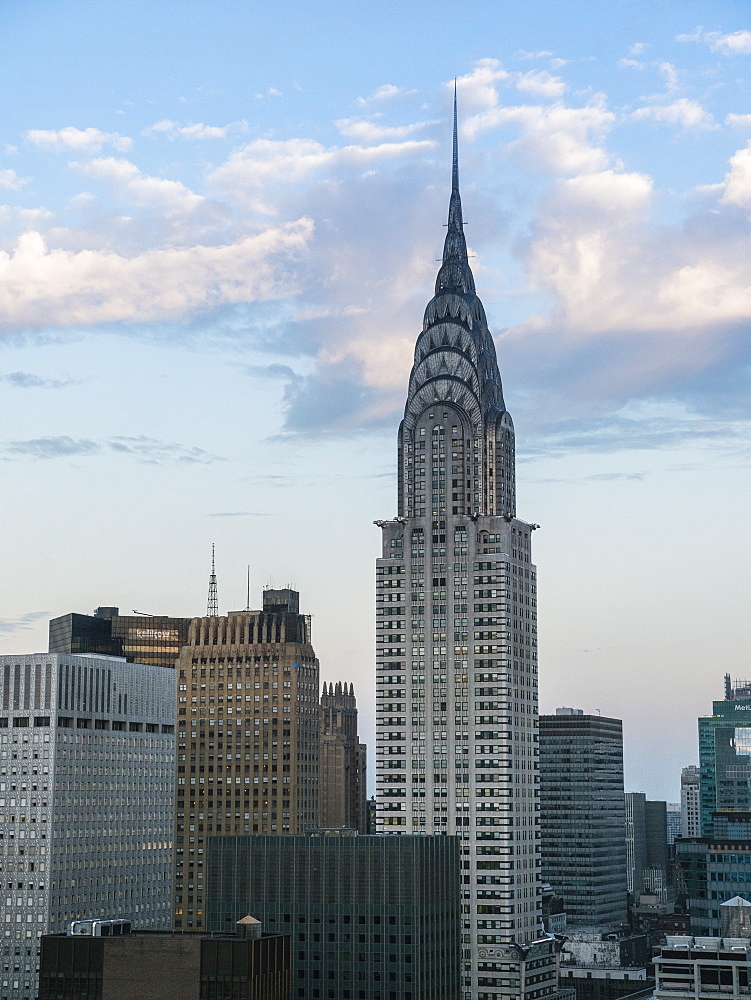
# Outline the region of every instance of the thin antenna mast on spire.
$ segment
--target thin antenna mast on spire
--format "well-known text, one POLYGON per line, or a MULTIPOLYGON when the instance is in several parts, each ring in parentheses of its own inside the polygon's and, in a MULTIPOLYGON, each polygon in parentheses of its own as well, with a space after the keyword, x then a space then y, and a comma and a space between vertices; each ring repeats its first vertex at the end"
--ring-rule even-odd
POLYGON ((247 566, 247 595, 246 606, 245 611, 251 611, 250 604, 250 563, 247 566))
POLYGON ((457 102, 457 82, 455 77, 454 86, 454 102, 453 133, 453 147, 452 170, 452 191, 459 191, 458 158, 458 125, 457 102))
POLYGON ((212 542, 212 558, 211 571, 209 579, 207 614, 208 617, 218 617, 218 602, 217 583, 215 571, 215 546, 212 542))

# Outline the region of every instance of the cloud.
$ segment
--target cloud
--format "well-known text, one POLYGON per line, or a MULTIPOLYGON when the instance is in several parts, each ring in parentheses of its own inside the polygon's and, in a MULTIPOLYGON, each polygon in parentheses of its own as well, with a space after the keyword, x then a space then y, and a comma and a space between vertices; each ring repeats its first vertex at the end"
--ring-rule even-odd
POLYGON ((517 58, 528 60, 533 60, 551 57, 553 56, 553 52, 548 50, 533 51, 519 50, 515 54, 517 58))
POLYGON ((13 618, 0 619, 0 634, 4 634, 9 635, 17 632, 31 629, 38 620, 49 616, 49 611, 38 611, 27 613, 23 615, 13 618))
POLYGON ((65 387, 71 385, 77 384, 77 381, 73 379, 54 379, 44 378, 30 373, 20 372, 0 373, 0 381, 5 381, 18 388, 47 388, 56 389, 65 387))
POLYGON ((739 30, 735 32, 723 34, 717 31, 706 31, 701 27, 697 27, 692 33, 678 35, 676 41, 685 42, 695 41, 707 44, 713 52, 718 52, 727 56, 751 54, 751 30, 739 30))
POLYGON ((742 207, 751 207, 751 140, 748 145, 734 154, 730 161, 731 170, 725 175, 724 191, 720 199, 721 203, 727 205, 734 205, 742 207))
MULTIPOLYGON (((745 449, 751 439, 751 421, 740 422, 710 417, 690 409, 682 402, 644 399, 635 403, 631 403, 614 413, 582 420, 574 419, 560 421, 553 425, 539 428, 533 440, 525 442, 523 461, 534 461, 539 458, 574 452, 598 454, 606 454, 621 450, 640 451, 672 449, 683 446, 688 438, 695 447, 709 447, 729 452, 741 444, 745 449)), ((596 475, 598 479, 622 478, 616 473, 596 475)), ((642 478, 639 473, 628 478, 642 478)))
POLYGON ((130 455, 136 458, 139 462, 158 465, 171 464, 199 464, 206 465, 225 459, 197 447, 190 447, 179 444, 162 442, 145 436, 116 436, 108 440, 108 447, 117 453, 130 455))
POLYGON ((226 245, 181 247, 150 250, 130 257, 107 251, 72 251, 48 249, 40 232, 23 233, 12 253, 0 251, 0 321, 6 330, 30 329, 47 326, 66 327, 104 323, 172 320, 227 304, 253 302, 294 295, 299 286, 295 265, 307 251, 313 229, 311 220, 303 218, 226 245))
POLYGON ((732 127, 745 128, 751 128, 751 114, 741 114, 729 113, 725 119, 725 124, 726 124, 732 127))
MULTIPOLYGON (((579 337, 604 337, 608 331, 660 331, 667 337, 669 332, 710 330, 723 324, 744 322, 751 318, 751 258, 742 251, 747 239, 742 226, 708 214, 697 217, 689 227, 662 228, 651 224, 652 180, 644 174, 607 171, 557 182, 550 200, 543 206, 529 247, 528 264, 532 280, 556 293, 556 319, 579 337)), ((732 199, 740 197, 744 185, 740 179, 736 190, 729 179, 726 187, 732 199)), ((695 363, 701 363, 701 339, 692 334, 695 363)), ((743 178, 743 171, 735 166, 729 178, 736 172, 743 178)))
POLYGON ((392 84, 384 84, 377 88, 375 92, 365 97, 361 97, 357 98, 357 103, 362 106, 366 104, 375 102, 380 103, 413 96, 418 91, 400 88, 392 84))
POLYGON ((163 135, 171 139, 183 139, 195 141, 200 141, 225 138, 230 129, 246 123, 233 123, 223 126, 209 125, 202 123, 195 123, 183 124, 165 119, 155 123, 143 130, 141 134, 145 136, 154 135, 163 135))
POLYGON ((33 129, 26 132, 26 139, 32 144, 41 148, 57 151, 89 153, 97 152, 105 145, 109 145, 120 151, 127 151, 132 146, 132 138, 115 133, 107 133, 95 128, 80 129, 71 126, 58 130, 33 129))
POLYGON ((672 93, 678 90, 680 85, 678 73, 673 64, 666 62, 659 63, 659 68, 665 79, 666 93, 672 93))
POLYGON ((13 169, 8 168, 0 170, 0 189, 13 190, 18 190, 24 185, 28 183, 29 178, 20 178, 13 169))
POLYGON ((313 140, 304 139, 276 140, 256 140, 231 155, 228 160, 209 176, 209 184, 222 194, 235 200, 240 198, 259 211, 274 212, 264 195, 264 188, 272 183, 285 185, 298 184, 309 179, 311 175, 323 170, 370 169, 386 161, 413 156, 433 148, 436 143, 426 140, 408 140, 400 142, 385 142, 370 146, 353 145, 328 148, 313 140))
POLYGON ((109 157, 99 158, 86 162, 72 162, 70 166, 86 176, 109 183, 117 195, 136 205, 159 207, 168 211, 183 214, 193 211, 203 203, 204 199, 178 181, 145 175, 132 163, 126 160, 109 157))
POLYGON ((620 58, 617 64, 619 68, 630 68, 642 71, 645 67, 644 63, 634 59, 620 58))
POLYGON ((572 108, 557 104, 552 106, 527 105, 498 107, 488 112, 472 117, 465 122, 463 133, 471 138, 486 130, 512 125, 519 129, 520 137, 506 145, 506 152, 537 172, 551 173, 555 176, 598 171, 609 164, 610 156, 602 145, 598 144, 615 121, 615 115, 598 102, 581 108, 572 108))
POLYGON ((10 441, 1 448, 9 456, 25 456, 31 458, 44 460, 79 455, 92 455, 100 450, 100 445, 90 440, 76 440, 66 436, 45 437, 23 441, 10 441))
POLYGON ((144 436, 115 436, 103 442, 86 439, 77 440, 67 436, 57 436, 18 441, 11 441, 0 446, 0 452, 7 460, 19 457, 44 460, 77 456, 96 456, 106 449, 115 453, 132 457, 141 463, 161 465, 172 464, 211 464, 224 459, 200 448, 165 442, 144 436))
POLYGON ((711 129, 717 127, 712 116, 696 101, 685 98, 681 98, 668 105, 655 105, 636 109, 631 116, 634 120, 652 120, 660 123, 675 124, 687 129, 711 129))
POLYGON ((368 144, 404 139, 431 126, 439 123, 435 121, 418 122, 401 126, 388 126, 357 118, 345 118, 337 120, 335 124, 340 133, 349 138, 368 144))
POLYGON ((517 74, 514 78, 515 86, 520 92, 533 94, 537 96, 548 98, 556 98, 562 96, 567 87, 564 81, 546 71, 528 71, 527 73, 517 74))

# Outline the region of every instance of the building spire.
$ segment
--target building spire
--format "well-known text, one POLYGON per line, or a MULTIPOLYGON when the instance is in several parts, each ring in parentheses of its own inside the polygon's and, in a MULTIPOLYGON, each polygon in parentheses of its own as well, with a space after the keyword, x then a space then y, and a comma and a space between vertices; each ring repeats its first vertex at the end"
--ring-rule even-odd
POLYGON ((464 229, 459 183, 458 154, 458 122, 457 89, 455 80, 454 95, 452 168, 452 183, 446 236, 444 246, 442 266, 439 272, 436 284, 436 295, 441 291, 455 291, 461 293, 474 293, 475 289, 473 277, 469 265, 464 229))
POLYGON ((215 571, 215 546, 212 542, 212 558, 211 571, 209 579, 207 614, 208 617, 218 617, 218 604, 217 583, 215 571))

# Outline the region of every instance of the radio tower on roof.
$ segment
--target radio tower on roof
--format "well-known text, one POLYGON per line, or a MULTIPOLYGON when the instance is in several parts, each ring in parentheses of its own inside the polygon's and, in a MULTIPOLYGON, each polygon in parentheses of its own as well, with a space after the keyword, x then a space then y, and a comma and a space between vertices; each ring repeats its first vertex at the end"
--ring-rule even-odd
POLYGON ((215 546, 212 542, 212 558, 211 571, 209 581, 207 612, 207 617, 218 617, 218 604, 217 583, 215 571, 215 546))

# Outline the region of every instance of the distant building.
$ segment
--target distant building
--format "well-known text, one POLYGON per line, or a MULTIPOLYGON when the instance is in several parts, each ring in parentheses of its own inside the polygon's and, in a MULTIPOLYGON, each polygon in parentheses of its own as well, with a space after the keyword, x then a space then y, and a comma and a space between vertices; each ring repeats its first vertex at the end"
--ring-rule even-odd
POLYGON ((667 813, 667 805, 665 801, 645 800, 645 848, 646 856, 644 874, 644 883, 645 891, 659 894, 664 892, 670 884, 670 870, 668 852, 667 813))
POLYGON ((39 653, 0 657, 0 865, 5 869, 3 941, 0 997, 33 998, 37 996, 39 935, 62 931, 70 920, 114 913, 145 929, 169 925, 172 861, 173 786, 175 762, 175 673, 152 665, 134 664, 112 657, 39 653))
POLYGON ((751 840, 722 840, 710 838, 694 838, 677 841, 677 859, 680 869, 690 916, 691 934, 698 937, 708 936, 721 937, 722 925, 722 904, 732 897, 740 896, 746 899, 751 892, 751 840))
POLYGON ((558 709, 555 715, 542 715, 539 720, 540 768, 540 827, 542 876, 563 899, 568 927, 589 926, 619 926, 627 922, 625 817, 624 808, 622 720, 583 714, 580 710, 558 709))
POLYGON ((579 967, 561 967, 559 981, 559 990, 571 989, 576 1000, 647 1000, 652 996, 655 980, 647 975, 647 968, 611 968, 583 966, 579 967))
POLYGON ((682 817, 681 806, 677 803, 666 803, 666 810, 667 832, 667 843, 669 848, 674 844, 676 839, 681 836, 682 817))
POLYGON ((683 768, 681 776, 681 837, 696 837, 701 836, 700 807, 700 771, 697 766, 691 765, 683 768))
POLYGON ((299 612, 299 593, 289 589, 264 591, 263 609, 193 619, 178 661, 177 753, 175 838, 174 928, 203 929, 205 900, 204 853, 207 837, 216 834, 296 834, 318 825, 319 693, 319 664, 310 641, 310 618, 299 612))
POLYGON ((725 676, 725 699, 713 702, 713 715, 699 718, 699 791, 701 836, 680 839, 676 844, 676 859, 689 910, 691 933, 695 936, 722 936, 721 920, 722 904, 734 896, 748 898, 751 893, 751 687, 747 681, 731 683, 730 675, 725 676))
POLYGON ((86 653, 121 656, 129 661, 173 668, 181 647, 186 643, 190 619, 138 614, 120 615, 118 607, 98 607, 92 616, 70 613, 51 620, 49 624, 49 651, 53 653, 81 654, 86 653))
MULTIPOLYGON (((711 937, 680 935, 668 936, 665 944, 654 957, 656 983, 655 1000, 738 1000, 749 996, 751 983, 751 944, 747 928, 745 933, 736 937, 727 935, 711 937)), ((751 904, 741 898, 741 907, 747 911, 751 910, 751 904)), ((723 905, 731 910, 736 906, 736 901, 731 900, 723 905)))
POLYGON ((319 762, 319 821, 322 828, 349 828, 367 834, 366 761, 366 746, 358 741, 357 710, 353 685, 331 684, 324 683, 320 703, 319 762))
POLYGON ((105 937, 86 934, 46 936, 42 938, 39 1000, 199 1000, 290 1000, 290 936, 281 934, 261 935, 259 922, 247 917, 237 923, 237 934, 202 934, 195 932, 126 932, 123 936, 105 937))
POLYGON ((729 836, 749 836, 749 818, 751 812, 751 687, 748 682, 737 682, 734 688, 726 678, 726 699, 713 702, 713 715, 699 718, 700 797, 701 809, 701 837, 711 837, 726 834, 715 829, 716 816, 720 816, 729 824, 740 823, 743 829, 730 831, 729 836))
POLYGON ((574 991, 577 1000, 617 1000, 622 997, 640 993, 654 985, 648 976, 646 968, 649 953, 647 939, 643 934, 632 935, 625 929, 610 932, 582 927, 567 931, 560 955, 559 989, 569 988, 574 991))
MULTIPOLYGON (((322 831, 316 835, 283 837, 241 836, 210 838, 206 857, 208 884, 207 924, 212 931, 231 927, 239 913, 252 912, 269 929, 292 936, 292 1000, 456 1000, 460 995, 460 877, 458 839, 450 836, 359 836, 338 831, 322 831)), ((497 947, 483 947, 486 962, 498 964, 497 947)))
POLYGON ((644 793, 634 792, 625 794, 626 822, 627 879, 628 890, 637 898, 643 892, 665 895, 671 880, 668 850, 667 819, 667 804, 663 801, 647 800, 644 793))

